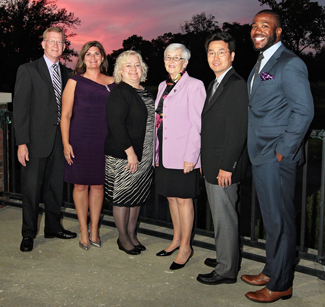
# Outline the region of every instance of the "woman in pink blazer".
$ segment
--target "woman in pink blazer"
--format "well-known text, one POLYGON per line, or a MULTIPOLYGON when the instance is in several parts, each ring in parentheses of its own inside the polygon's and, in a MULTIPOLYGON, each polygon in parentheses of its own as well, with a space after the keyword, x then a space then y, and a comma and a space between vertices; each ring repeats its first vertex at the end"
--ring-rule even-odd
POLYGON ((202 81, 189 76, 185 69, 190 58, 190 52, 183 44, 169 44, 164 53, 164 62, 168 75, 167 80, 162 82, 159 86, 155 104, 156 110, 156 137, 155 141, 156 193, 167 197, 174 230, 173 240, 167 248, 159 252, 156 256, 170 256, 175 250, 179 249, 176 259, 170 266, 171 270, 183 268, 193 253, 190 243, 194 217, 193 198, 199 194, 200 145, 201 115, 206 96, 205 88, 202 81))

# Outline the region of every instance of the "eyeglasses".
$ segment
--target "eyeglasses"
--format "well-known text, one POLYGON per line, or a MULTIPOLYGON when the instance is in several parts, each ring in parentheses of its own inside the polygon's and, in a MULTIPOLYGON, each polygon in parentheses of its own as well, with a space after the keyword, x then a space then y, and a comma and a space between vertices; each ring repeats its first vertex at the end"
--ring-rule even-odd
POLYGON ((63 41, 47 40, 43 40, 46 41, 49 45, 53 46, 51 45, 57 44, 59 46, 63 45, 65 42, 63 41))
POLYGON ((176 62, 180 62, 178 61, 185 59, 178 56, 170 57, 171 56, 166 56, 165 58, 164 56, 164 61, 169 62, 172 60, 176 62))
POLYGON ((223 57, 230 51, 223 50, 225 49, 221 49, 216 52, 212 51, 208 51, 208 57, 215 57, 217 55, 219 57, 223 57))

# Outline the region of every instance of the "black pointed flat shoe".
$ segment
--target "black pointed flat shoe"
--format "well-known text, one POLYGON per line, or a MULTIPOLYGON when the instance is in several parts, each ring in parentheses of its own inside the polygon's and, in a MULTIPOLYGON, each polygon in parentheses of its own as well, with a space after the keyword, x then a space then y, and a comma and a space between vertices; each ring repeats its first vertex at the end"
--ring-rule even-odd
POLYGON ((193 256, 194 252, 193 250, 192 250, 190 255, 184 264, 180 264, 175 262, 172 263, 170 267, 170 270, 177 270, 183 268, 187 263, 192 256, 193 256))
POLYGON ((179 247, 178 247, 173 250, 169 252, 168 252, 164 250, 162 250, 155 255, 158 256, 168 256, 172 255, 175 251, 179 249, 179 247))
POLYGON ((119 240, 120 239, 117 239, 117 243, 120 250, 124 251, 125 253, 133 255, 137 255, 141 253, 141 251, 139 249, 135 248, 134 248, 130 250, 126 250, 123 246, 119 240))

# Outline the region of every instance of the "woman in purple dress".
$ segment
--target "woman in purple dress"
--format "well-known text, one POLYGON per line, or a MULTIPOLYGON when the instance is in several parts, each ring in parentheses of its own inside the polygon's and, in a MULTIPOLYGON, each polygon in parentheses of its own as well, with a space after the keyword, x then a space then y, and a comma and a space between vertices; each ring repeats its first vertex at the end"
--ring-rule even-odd
POLYGON ((105 166, 104 143, 107 132, 106 102, 112 88, 116 85, 112 77, 107 76, 108 61, 104 49, 100 43, 96 41, 92 41, 85 44, 80 53, 77 64, 65 88, 62 98, 62 109, 61 128, 65 159, 66 159, 65 172, 65 181, 74 184, 73 197, 80 225, 80 237, 79 246, 87 251, 91 245, 98 247, 102 246, 98 231, 98 225, 103 201, 105 176, 105 166), (87 226, 88 208, 90 212, 90 224, 87 226))

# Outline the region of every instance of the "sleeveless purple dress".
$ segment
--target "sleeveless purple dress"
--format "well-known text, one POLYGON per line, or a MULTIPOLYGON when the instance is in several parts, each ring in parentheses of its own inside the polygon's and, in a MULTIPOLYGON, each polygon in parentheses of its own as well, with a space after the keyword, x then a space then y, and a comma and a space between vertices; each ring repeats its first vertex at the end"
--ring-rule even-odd
POLYGON ((115 83, 105 86, 83 77, 79 74, 70 78, 77 81, 75 91, 73 111, 71 119, 69 141, 73 149, 75 157, 71 166, 66 161, 65 168, 65 173, 64 180, 69 183, 85 185, 103 185, 105 181, 105 165, 104 144, 107 133, 107 126, 106 103, 110 92, 116 85, 115 83))

